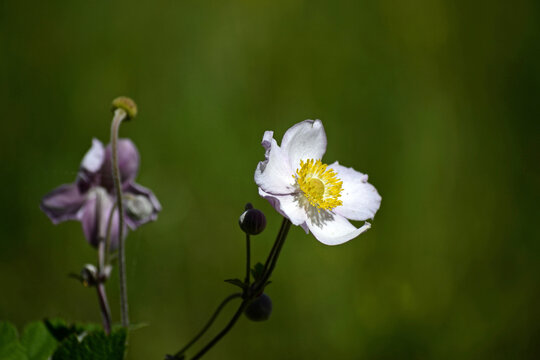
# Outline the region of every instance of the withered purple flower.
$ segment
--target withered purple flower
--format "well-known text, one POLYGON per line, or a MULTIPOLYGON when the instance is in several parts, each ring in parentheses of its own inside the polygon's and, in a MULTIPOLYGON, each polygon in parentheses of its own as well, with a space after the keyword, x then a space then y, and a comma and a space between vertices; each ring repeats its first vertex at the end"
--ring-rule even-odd
MULTIPOLYGON (((112 156, 110 143, 106 148, 99 140, 93 139, 92 146, 83 158, 75 183, 61 185, 43 197, 40 207, 51 220, 55 224, 68 220, 75 220, 81 222, 85 237, 90 244, 96 247, 101 239, 106 237, 110 214, 114 211, 111 221, 110 250, 117 250, 119 226, 118 211, 115 206, 114 187, 112 175, 112 156)), ((132 230, 147 222, 156 220, 161 207, 160 203, 151 190, 134 182, 138 171, 140 159, 138 151, 132 141, 128 139, 120 139, 118 145, 118 158, 124 197, 124 202, 126 225, 132 230)), ((128 233, 125 228, 123 234, 128 233)))

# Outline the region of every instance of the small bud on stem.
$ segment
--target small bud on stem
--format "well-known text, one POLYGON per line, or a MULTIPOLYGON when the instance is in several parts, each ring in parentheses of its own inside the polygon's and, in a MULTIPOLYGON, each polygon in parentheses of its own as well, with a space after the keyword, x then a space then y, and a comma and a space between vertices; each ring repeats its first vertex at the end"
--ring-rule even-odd
POLYGON ((256 235, 261 233, 265 229, 266 225, 266 220, 265 216, 263 212, 257 209, 250 207, 249 209, 246 204, 246 211, 240 216, 239 220, 239 224, 242 230, 247 234, 252 235, 256 235))

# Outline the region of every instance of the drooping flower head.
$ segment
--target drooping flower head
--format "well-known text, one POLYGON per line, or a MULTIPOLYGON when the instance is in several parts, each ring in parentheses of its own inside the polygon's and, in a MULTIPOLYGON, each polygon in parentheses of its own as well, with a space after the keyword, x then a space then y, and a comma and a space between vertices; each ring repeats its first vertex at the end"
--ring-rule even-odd
MULTIPOLYGON (((89 243, 94 246, 98 245, 100 238, 105 238, 111 212, 114 211, 111 221, 110 251, 114 251, 118 246, 118 238, 119 228, 118 211, 115 206, 114 187, 112 175, 112 155, 110 143, 106 148, 98 139, 93 139, 91 148, 86 154, 83 159, 75 182, 62 185, 43 197, 40 207, 51 220, 55 224, 68 220, 76 220, 81 222, 84 234, 89 243)), ((118 159, 124 197, 126 225, 133 230, 147 222, 156 220, 158 213, 161 209, 161 205, 151 190, 134 182, 137 174, 140 160, 138 151, 132 141, 128 139, 120 139, 118 145, 118 159)))
POLYGON ((358 229, 346 219, 361 221, 372 219, 380 206, 381 198, 376 189, 368 182, 368 176, 352 169, 340 165, 337 161, 330 165, 324 164, 321 160, 326 151, 327 139, 321 120, 305 120, 288 129, 283 138, 280 147, 273 137, 273 131, 265 131, 262 144, 266 151, 264 161, 259 162, 255 174, 255 181, 259 189, 259 194, 268 200, 275 209, 294 224, 302 227, 307 233, 311 232, 320 242, 329 245, 338 245, 354 238, 370 228, 370 224, 366 222, 358 229))

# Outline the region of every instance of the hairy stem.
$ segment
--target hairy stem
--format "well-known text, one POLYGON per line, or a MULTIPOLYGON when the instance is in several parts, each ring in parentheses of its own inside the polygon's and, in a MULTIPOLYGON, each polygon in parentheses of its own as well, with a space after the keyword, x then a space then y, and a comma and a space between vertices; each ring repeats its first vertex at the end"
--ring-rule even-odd
POLYGON ((112 224, 114 213, 117 207, 118 206, 115 202, 111 208, 108 218, 105 241, 105 259, 104 264, 109 265, 110 260, 109 258, 111 238, 112 224))
POLYGON ((97 293, 100 306, 103 324, 104 329, 106 334, 109 335, 111 331, 111 317, 110 310, 105 289, 105 284, 100 281, 96 286, 97 293))
POLYGON ((120 291, 121 313, 122 326, 127 328, 129 325, 129 319, 127 289, 125 254, 125 240, 123 235, 124 225, 124 221, 123 198, 122 194, 120 173, 118 161, 118 136, 120 124, 126 117, 126 112, 120 108, 115 109, 111 130, 112 160, 112 171, 116 196, 117 200, 116 202, 119 214, 119 228, 118 232, 119 242, 119 269, 120 291))

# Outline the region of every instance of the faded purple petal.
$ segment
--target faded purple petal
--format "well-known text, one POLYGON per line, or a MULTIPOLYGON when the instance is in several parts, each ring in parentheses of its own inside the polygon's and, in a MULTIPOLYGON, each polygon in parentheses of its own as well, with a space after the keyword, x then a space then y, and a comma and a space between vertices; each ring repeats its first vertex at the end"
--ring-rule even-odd
POLYGON ((128 183, 124 190, 124 202, 126 205, 126 222, 130 228, 133 230, 146 223, 157 219, 157 215, 161 210, 161 205, 151 190, 136 183, 128 183))
POLYGON ((94 138, 92 141, 92 146, 85 155, 81 163, 76 182, 80 192, 83 193, 89 190, 91 186, 97 184, 99 181, 99 171, 103 165, 105 154, 105 149, 100 140, 94 138))
MULTIPOLYGON (((97 191, 89 196, 82 209, 81 214, 81 222, 84 234, 87 240, 92 246, 97 247, 100 240, 106 238, 109 220, 114 203, 108 194, 103 190, 100 194, 98 189, 97 191)), ((119 221, 117 208, 115 210, 112 218, 109 250, 114 251, 118 248, 119 230, 119 221)), ((127 228, 125 228, 123 233, 124 239, 127 234, 127 228)))
POLYGON ((55 224, 68 220, 78 220, 78 213, 84 201, 84 196, 79 191, 78 187, 74 184, 64 184, 49 193, 43 197, 40 206, 41 209, 51 220, 55 224))
MULTIPOLYGON (((123 185, 133 181, 138 173, 140 159, 138 151, 136 147, 132 141, 128 139, 119 139, 118 144, 118 159, 121 181, 123 185)), ((109 190, 113 189, 114 185, 112 174, 112 149, 111 144, 108 144, 105 150, 105 157, 101 171, 102 177, 101 182, 104 187, 109 190)))

